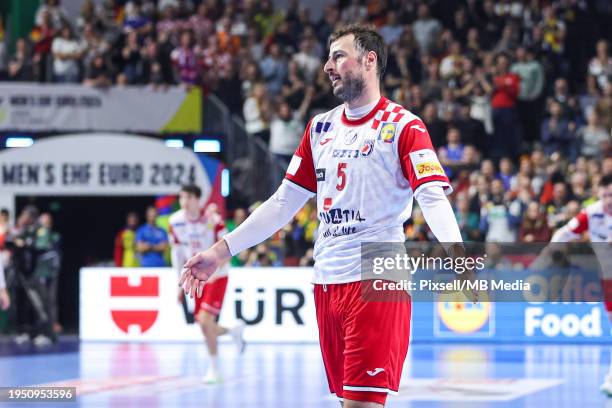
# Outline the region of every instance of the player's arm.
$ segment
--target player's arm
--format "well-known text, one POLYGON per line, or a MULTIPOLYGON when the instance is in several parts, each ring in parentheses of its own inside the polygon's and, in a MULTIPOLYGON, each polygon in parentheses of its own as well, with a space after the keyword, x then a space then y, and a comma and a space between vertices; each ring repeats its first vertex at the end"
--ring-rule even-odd
POLYGON ((405 125, 398 141, 398 152, 403 173, 413 189, 415 198, 419 204, 426 222, 438 241, 450 245, 445 245, 447 250, 451 247, 450 243, 462 243, 462 237, 452 208, 446 196, 452 192, 452 187, 437 157, 428 132, 423 121, 415 120, 405 125))
POLYGON ((179 239, 171 223, 170 222, 169 229, 170 242, 171 254, 171 263, 172 267, 176 269, 179 275, 183 265, 188 258, 185 254, 184 246, 179 239))
POLYGON ((588 216, 584 208, 577 216, 573 218, 566 224, 557 230, 553 235, 550 242, 567 242, 579 240, 584 232, 588 230, 588 216))
POLYGON ((316 180, 311 147, 309 122, 301 142, 289 165, 285 178, 276 192, 253 212, 243 223, 230 233, 226 235, 208 250, 200 253, 190 259, 184 266, 185 270, 179 283, 194 296, 196 287, 200 293, 205 282, 216 269, 222 264, 238 253, 260 243, 287 224, 303 206, 316 192, 316 180))
POLYGON ((243 223, 230 233, 226 235, 216 243, 208 250, 200 253, 191 258, 184 266, 188 275, 190 270, 205 282, 219 266, 228 261, 233 256, 244 250, 259 244, 291 221, 297 212, 301 209, 308 199, 314 194, 306 191, 301 187, 288 180, 284 180, 276 192, 253 212, 243 223))
POLYGON ((139 228, 136 232, 136 238, 135 236, 136 244, 136 248, 137 252, 142 254, 151 250, 151 244, 149 243, 145 240, 145 236, 143 228, 139 228))
POLYGON ((154 251, 163 253, 166 249, 168 246, 168 236, 164 230, 160 228, 160 230, 163 234, 163 240, 152 247, 154 251))
POLYGON ((276 192, 265 202, 261 205, 238 227, 233 231, 224 237, 231 255, 232 256, 244 250, 259 244, 279 230, 292 220, 295 215, 313 194, 306 191, 301 187, 288 180, 284 180, 276 192))

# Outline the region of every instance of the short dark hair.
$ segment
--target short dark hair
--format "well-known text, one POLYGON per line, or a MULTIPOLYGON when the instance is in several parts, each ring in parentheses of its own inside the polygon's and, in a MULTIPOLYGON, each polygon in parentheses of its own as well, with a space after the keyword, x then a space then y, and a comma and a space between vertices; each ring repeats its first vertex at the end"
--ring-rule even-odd
POLYGON ((608 173, 601 178, 599 185, 602 187, 607 187, 607 186, 612 184, 612 173, 608 173))
POLYGON ((39 212, 38 208, 33 205, 27 205, 22 211, 23 213, 27 213, 30 217, 35 218, 36 218, 39 216, 39 212))
POLYGON ((342 37, 352 34, 354 35, 354 44, 356 49, 363 55, 371 51, 375 52, 377 56, 377 74, 380 80, 382 80, 386 67, 387 59, 387 49, 383 37, 379 34, 374 26, 361 24, 350 24, 341 27, 332 33, 329 38, 328 46, 342 37))
POLYGON ((181 188, 181 192, 186 192, 184 193, 192 194, 198 198, 201 198, 202 192, 200 188, 197 185, 193 184, 189 184, 187 185, 183 185, 181 188))

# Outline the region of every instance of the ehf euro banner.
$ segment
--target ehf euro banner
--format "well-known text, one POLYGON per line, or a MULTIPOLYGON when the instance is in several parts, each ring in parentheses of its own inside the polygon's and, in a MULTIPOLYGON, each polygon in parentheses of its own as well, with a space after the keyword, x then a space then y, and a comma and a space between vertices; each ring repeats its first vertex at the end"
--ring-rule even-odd
POLYGON ((101 89, 79 85, 61 85, 25 83, 1 83, 0 88, 0 131, 110 131, 173 132, 196 133, 201 131, 201 91, 197 88, 187 89, 177 86, 155 89, 148 87, 113 87, 101 89))
POLYGON ((109 133, 63 135, 46 138, 36 141, 32 146, 18 149, 6 149, 0 153, 0 204, 3 197, 21 195, 144 195, 177 194, 183 184, 196 184, 202 189, 203 197, 208 197, 219 183, 220 175, 218 161, 195 154, 191 149, 178 149, 167 147, 163 141, 155 138, 134 135, 109 133))

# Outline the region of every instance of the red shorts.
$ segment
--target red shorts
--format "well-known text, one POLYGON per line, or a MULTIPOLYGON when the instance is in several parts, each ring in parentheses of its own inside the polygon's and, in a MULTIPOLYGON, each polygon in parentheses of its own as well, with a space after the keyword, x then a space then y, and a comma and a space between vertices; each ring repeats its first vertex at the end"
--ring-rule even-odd
POLYGON ((220 314, 229 277, 225 276, 216 279, 204 286, 203 292, 201 297, 197 297, 195 301, 195 306, 194 315, 197 316, 200 310, 204 310, 216 316, 220 314))
POLYGON ((315 285, 315 302, 321 350, 330 390, 340 398, 384 404, 388 393, 397 394, 403 366, 408 351, 411 313, 411 300, 406 291, 388 291, 375 293, 376 300, 364 299, 367 294, 372 292, 372 280, 342 284, 315 285))

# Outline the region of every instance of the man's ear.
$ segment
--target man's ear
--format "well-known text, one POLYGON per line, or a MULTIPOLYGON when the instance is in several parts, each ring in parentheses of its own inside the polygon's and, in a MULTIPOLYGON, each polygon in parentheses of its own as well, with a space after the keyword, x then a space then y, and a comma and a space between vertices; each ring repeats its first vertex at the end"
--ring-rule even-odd
POLYGON ((366 55, 366 65, 368 69, 376 69, 377 63, 377 56, 375 52, 373 51, 369 51, 366 55))

